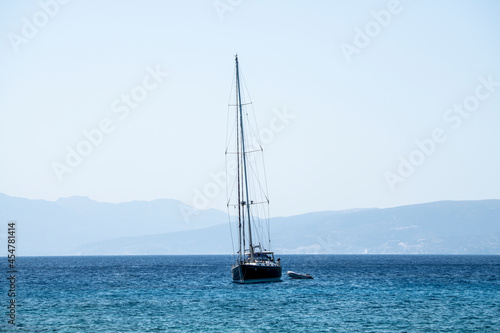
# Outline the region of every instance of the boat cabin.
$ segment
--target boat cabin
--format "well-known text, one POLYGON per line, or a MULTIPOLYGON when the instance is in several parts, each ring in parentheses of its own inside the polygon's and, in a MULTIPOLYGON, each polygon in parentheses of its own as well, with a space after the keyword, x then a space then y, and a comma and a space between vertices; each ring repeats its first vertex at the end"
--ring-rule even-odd
MULTIPOLYGON (((262 251, 264 252, 254 252, 254 260, 257 261, 266 262, 270 261, 274 262, 274 253, 272 252, 262 251)), ((246 257, 249 261, 250 257, 250 253, 246 253, 246 257)))

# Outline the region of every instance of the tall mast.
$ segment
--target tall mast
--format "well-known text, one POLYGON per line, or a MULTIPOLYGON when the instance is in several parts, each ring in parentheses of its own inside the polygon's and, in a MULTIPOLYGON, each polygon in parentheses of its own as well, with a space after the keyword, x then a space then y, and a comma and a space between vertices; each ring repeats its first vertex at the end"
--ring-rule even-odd
POLYGON ((243 124, 243 120, 242 105, 240 89, 239 72, 238 60, 238 56, 236 54, 235 58, 236 66, 236 74, 237 96, 237 104, 239 108, 240 122, 241 137, 242 145, 242 151, 243 163, 245 186, 245 192, 246 200, 245 202, 247 209, 248 229, 249 239, 250 259, 253 260, 254 258, 254 253, 252 240, 251 223, 250 209, 248 189, 247 169, 245 145, 243 124))
MULTIPOLYGON (((244 229, 242 231, 242 211, 240 201, 241 203, 241 184, 240 179, 241 181, 240 168, 240 156, 239 149, 240 151, 239 138, 239 130, 236 130, 236 146, 237 152, 236 156, 237 162, 237 189, 238 195, 237 193, 238 213, 238 236, 239 242, 238 261, 241 262, 244 257, 244 252, 242 255, 242 239, 243 241, 243 253, 245 248, 244 241, 244 229)), ((237 127, 239 127, 238 122, 237 123, 237 127)), ((244 223, 244 219, 243 222, 244 223)))

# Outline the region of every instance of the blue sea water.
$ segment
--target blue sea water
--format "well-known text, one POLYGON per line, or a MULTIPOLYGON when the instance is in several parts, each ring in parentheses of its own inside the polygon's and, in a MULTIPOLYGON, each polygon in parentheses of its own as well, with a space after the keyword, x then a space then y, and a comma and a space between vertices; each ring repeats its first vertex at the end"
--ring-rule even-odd
POLYGON ((4 331, 35 332, 321 332, 500 332, 500 256, 304 255, 282 255, 281 259, 284 271, 283 282, 248 285, 233 284, 230 278, 231 256, 108 256, 86 257, 18 257, 16 327, 7 324, 7 284, 2 282, 2 306, 4 314, 0 328, 4 331), (287 270, 312 274, 315 280, 291 280, 286 275, 287 270))

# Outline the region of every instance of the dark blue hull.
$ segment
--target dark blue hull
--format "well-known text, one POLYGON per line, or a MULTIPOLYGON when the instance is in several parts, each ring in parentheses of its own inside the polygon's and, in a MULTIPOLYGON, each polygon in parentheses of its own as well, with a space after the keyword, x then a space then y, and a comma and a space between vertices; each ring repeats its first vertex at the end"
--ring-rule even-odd
POLYGON ((242 283, 249 283, 272 282, 276 282, 281 281, 282 271, 281 266, 274 266, 243 264, 234 265, 231 271, 232 272, 233 282, 242 283))

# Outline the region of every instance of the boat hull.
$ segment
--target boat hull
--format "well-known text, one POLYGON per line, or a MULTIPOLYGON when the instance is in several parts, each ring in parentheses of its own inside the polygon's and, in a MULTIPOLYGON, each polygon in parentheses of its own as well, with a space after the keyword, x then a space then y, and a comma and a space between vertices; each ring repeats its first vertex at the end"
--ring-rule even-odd
POLYGON ((238 264, 233 266, 231 272, 232 272, 233 282, 240 283, 254 283, 273 282, 277 282, 281 281, 282 271, 282 267, 280 266, 256 265, 248 264, 238 264))
POLYGON ((296 273, 292 271, 288 271, 287 274, 291 279, 313 279, 313 277, 308 274, 296 273))

